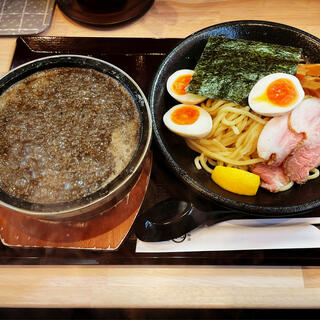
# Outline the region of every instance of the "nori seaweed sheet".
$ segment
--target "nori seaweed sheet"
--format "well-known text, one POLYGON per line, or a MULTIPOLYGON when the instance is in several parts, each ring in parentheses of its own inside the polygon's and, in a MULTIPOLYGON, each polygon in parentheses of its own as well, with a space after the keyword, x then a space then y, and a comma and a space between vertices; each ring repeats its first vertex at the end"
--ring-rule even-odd
POLYGON ((300 58, 302 53, 302 49, 292 47, 253 41, 238 39, 232 39, 221 37, 211 36, 208 41, 200 58, 196 66, 192 79, 187 88, 187 92, 193 93, 207 97, 231 101, 241 105, 247 105, 247 100, 250 90, 258 80, 267 75, 273 73, 281 72, 295 75, 300 58))

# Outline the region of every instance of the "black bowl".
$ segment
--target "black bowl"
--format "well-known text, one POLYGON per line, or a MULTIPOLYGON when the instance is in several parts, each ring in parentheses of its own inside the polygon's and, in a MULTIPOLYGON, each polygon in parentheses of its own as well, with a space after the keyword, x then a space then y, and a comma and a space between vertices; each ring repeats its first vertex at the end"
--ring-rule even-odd
POLYGON ((183 139, 169 131, 163 124, 162 117, 167 110, 177 103, 168 94, 166 88, 166 80, 174 71, 185 68, 194 69, 207 41, 208 37, 212 35, 238 39, 245 39, 298 47, 303 49, 303 58, 309 63, 320 63, 320 39, 298 29, 281 24, 262 21, 234 21, 220 24, 203 29, 191 35, 181 42, 165 59, 157 71, 150 93, 150 103, 154 133, 157 143, 169 165, 180 179, 181 179, 195 191, 206 198, 227 207, 264 216, 283 216, 303 213, 320 207, 320 178, 301 185, 296 185, 289 190, 275 194, 260 188, 256 196, 242 196, 227 191, 221 188, 212 181, 209 174, 203 170, 196 170, 193 161, 196 153, 188 148, 183 139))

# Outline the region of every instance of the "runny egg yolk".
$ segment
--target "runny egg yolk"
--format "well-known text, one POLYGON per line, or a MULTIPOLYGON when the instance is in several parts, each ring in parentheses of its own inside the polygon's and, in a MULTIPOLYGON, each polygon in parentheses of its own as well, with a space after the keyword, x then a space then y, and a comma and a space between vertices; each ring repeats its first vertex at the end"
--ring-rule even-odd
POLYGON ((282 73, 273 73, 262 78, 254 85, 249 94, 248 99, 248 103, 251 109, 257 113, 266 116, 279 116, 291 111, 300 104, 305 95, 304 91, 298 78, 290 74, 282 73))
POLYGON ((290 105, 296 101, 298 97, 298 94, 296 88, 292 82, 292 81, 288 79, 281 78, 276 80, 275 80, 268 85, 266 92, 267 97, 269 101, 275 105, 282 107, 286 107, 290 105))
POLYGON ((183 95, 187 93, 186 90, 187 85, 190 83, 192 77, 193 76, 188 74, 186 75, 182 75, 178 77, 177 78, 173 83, 172 85, 172 89, 174 93, 179 95, 183 95))
POLYGON ((192 124, 196 122, 200 115, 199 110, 191 106, 183 106, 173 111, 171 115, 171 119, 173 123, 180 125, 188 125, 192 124))

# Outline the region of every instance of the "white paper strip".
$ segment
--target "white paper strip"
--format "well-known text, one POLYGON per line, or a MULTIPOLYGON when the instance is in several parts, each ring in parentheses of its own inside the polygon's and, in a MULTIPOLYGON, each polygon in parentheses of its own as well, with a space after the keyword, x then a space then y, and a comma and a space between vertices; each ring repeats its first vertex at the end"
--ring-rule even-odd
POLYGON ((143 242, 137 239, 136 252, 185 252, 208 251, 248 250, 263 249, 314 248, 320 247, 320 230, 311 224, 320 224, 320 218, 292 218, 288 219, 266 219, 244 220, 232 220, 214 225, 200 227, 181 238, 169 241, 159 242, 143 242))

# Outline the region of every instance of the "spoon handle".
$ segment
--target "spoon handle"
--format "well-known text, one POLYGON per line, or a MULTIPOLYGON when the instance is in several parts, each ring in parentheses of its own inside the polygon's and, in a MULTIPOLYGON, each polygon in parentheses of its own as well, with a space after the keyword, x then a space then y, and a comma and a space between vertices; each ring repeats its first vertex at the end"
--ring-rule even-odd
POLYGON ((206 212, 206 222, 205 222, 207 226, 213 225, 218 223, 230 220, 237 219, 248 219, 248 217, 244 215, 244 212, 228 210, 213 210, 215 211, 206 212))

